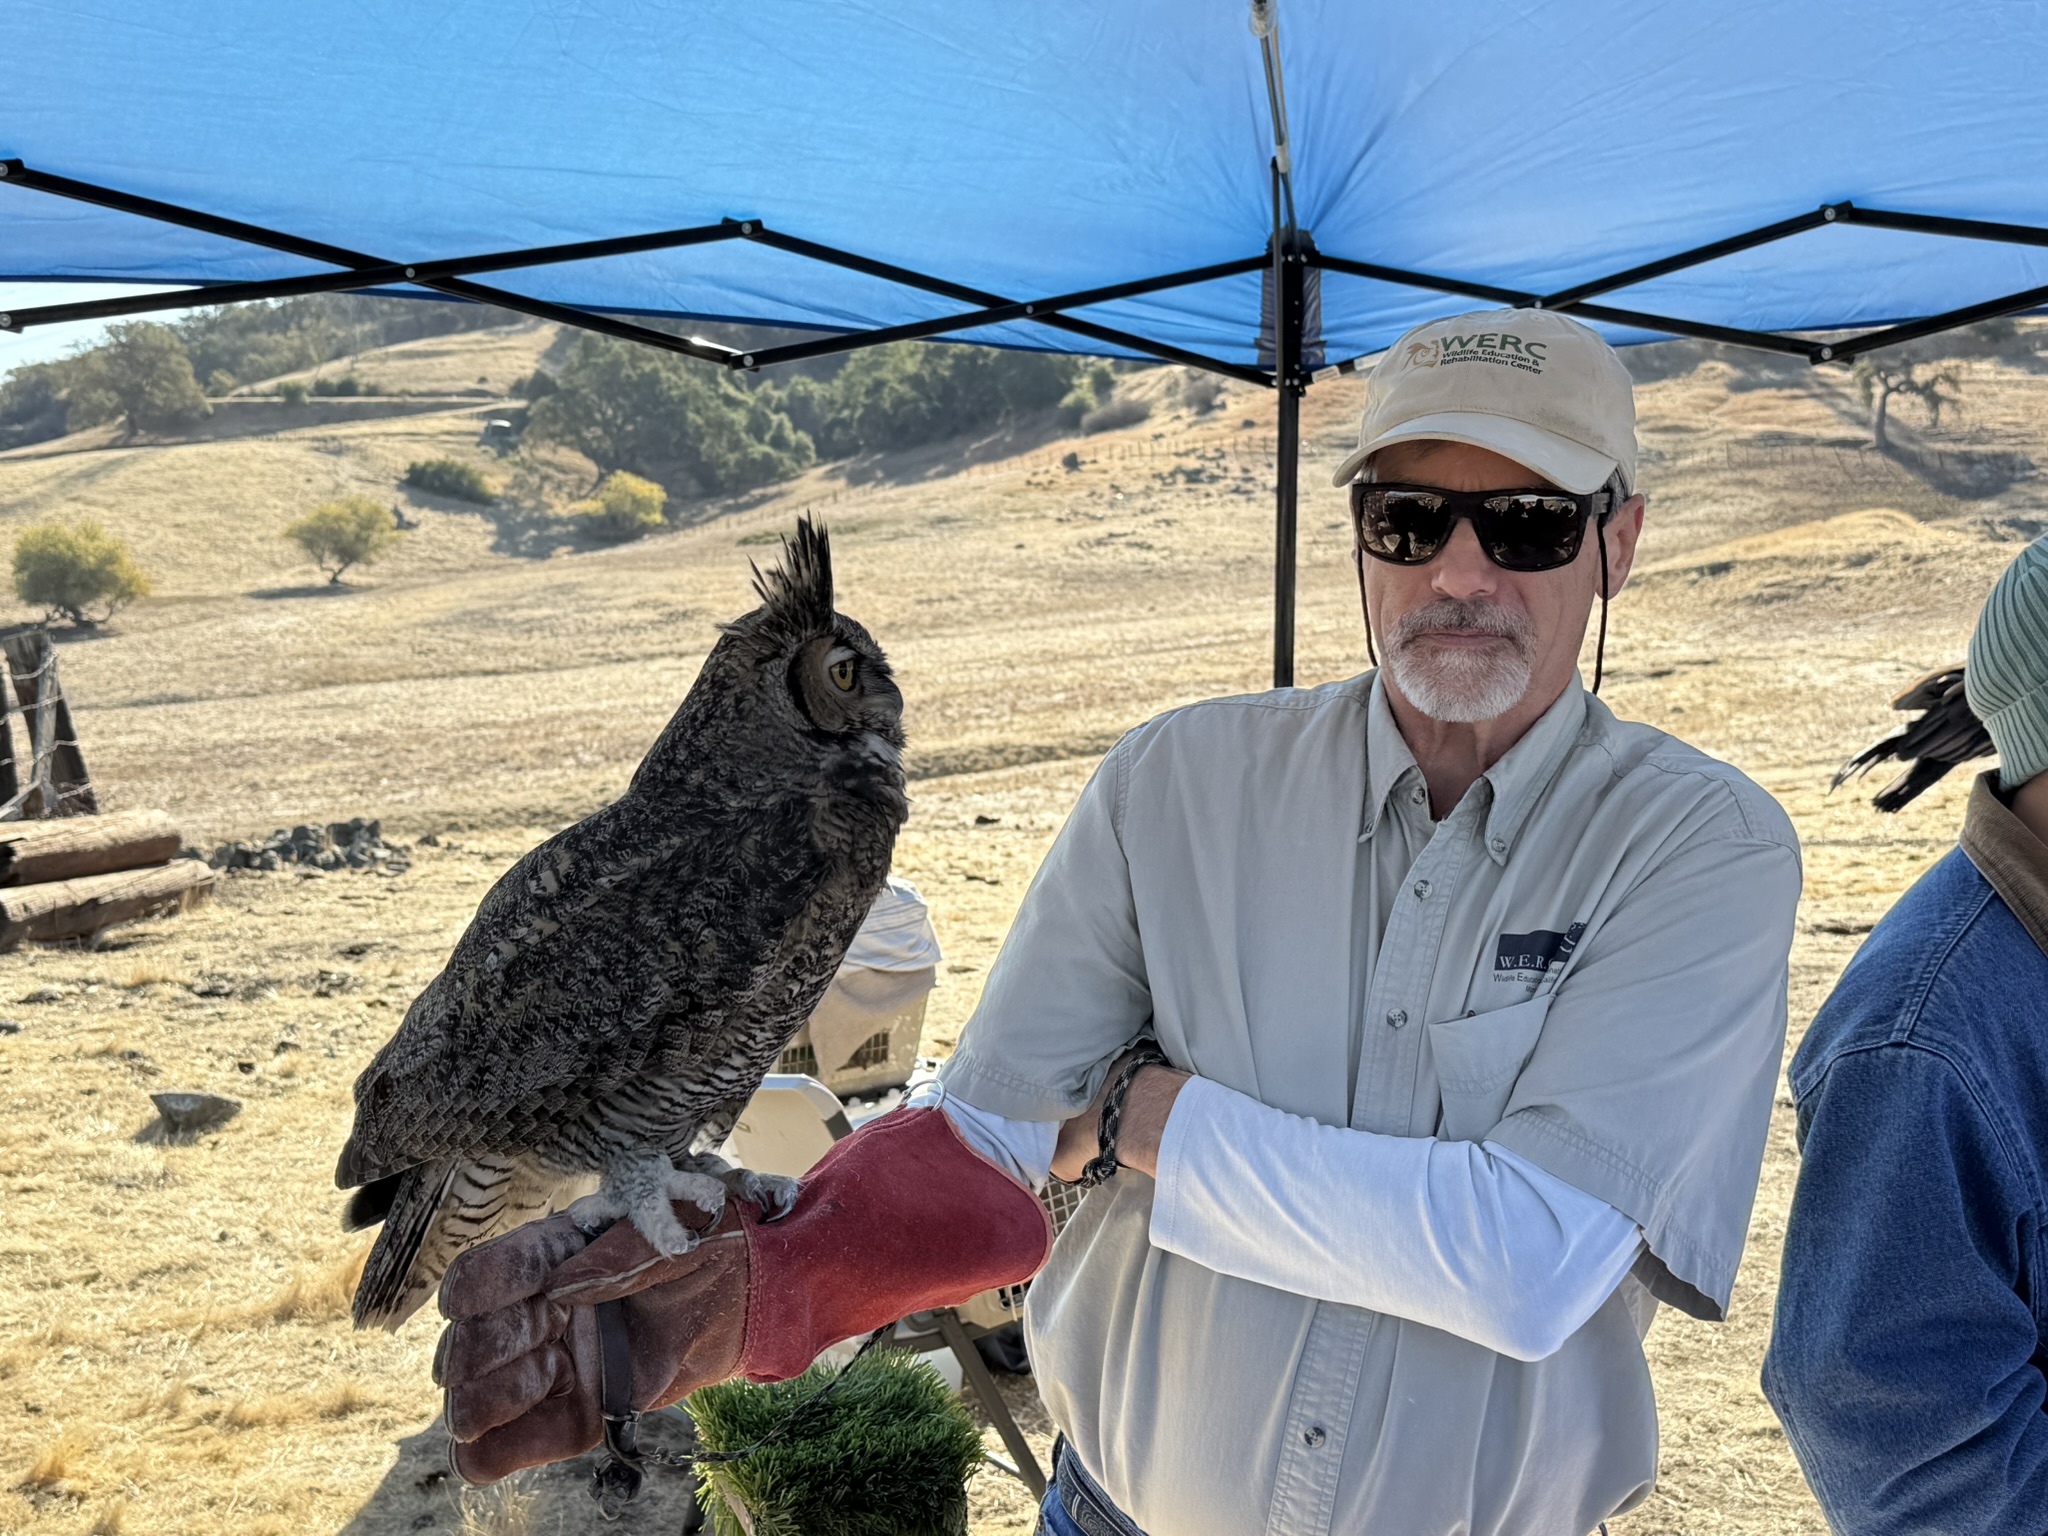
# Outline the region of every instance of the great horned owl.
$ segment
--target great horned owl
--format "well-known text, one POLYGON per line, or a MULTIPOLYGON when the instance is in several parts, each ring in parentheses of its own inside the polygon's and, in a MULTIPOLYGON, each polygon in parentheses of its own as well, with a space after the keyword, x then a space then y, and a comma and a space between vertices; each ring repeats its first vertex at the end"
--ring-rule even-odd
POLYGON ((625 1216, 664 1253, 685 1252, 696 1240, 669 1209, 672 1197, 717 1210, 729 1190, 781 1213, 796 1196, 795 1182, 734 1170, 711 1153, 819 999, 884 882, 907 805, 902 768, 901 696, 882 652, 863 626, 835 612, 827 535, 804 518, 777 568, 754 575, 762 606, 725 627, 694 685, 618 800, 531 850, 487 894, 447 963, 355 1084, 356 1120, 336 1170, 351 1230, 383 1222, 353 1302, 356 1325, 396 1327, 422 1303, 461 1248, 564 1206, 588 1228, 625 1216))

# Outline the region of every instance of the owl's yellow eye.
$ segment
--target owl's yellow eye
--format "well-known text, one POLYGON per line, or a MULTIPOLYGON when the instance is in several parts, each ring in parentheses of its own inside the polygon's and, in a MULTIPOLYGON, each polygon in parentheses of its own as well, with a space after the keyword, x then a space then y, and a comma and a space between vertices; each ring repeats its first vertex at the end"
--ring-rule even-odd
POLYGON ((842 691, 851 691, 854 685, 856 669, 854 659, 848 658, 833 663, 828 669, 828 673, 835 686, 842 691))

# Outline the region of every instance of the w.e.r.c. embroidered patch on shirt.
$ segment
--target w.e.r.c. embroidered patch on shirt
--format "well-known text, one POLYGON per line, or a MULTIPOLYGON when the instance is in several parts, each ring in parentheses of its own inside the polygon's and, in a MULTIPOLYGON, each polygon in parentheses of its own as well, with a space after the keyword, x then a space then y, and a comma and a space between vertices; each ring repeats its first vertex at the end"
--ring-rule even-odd
POLYGON ((1537 930, 1521 933, 1503 933, 1498 936, 1494 965, 1494 976, 1497 981, 1533 982, 1542 978, 1553 964, 1561 964, 1571 955, 1585 928, 1584 922, 1572 923, 1565 931, 1537 930))

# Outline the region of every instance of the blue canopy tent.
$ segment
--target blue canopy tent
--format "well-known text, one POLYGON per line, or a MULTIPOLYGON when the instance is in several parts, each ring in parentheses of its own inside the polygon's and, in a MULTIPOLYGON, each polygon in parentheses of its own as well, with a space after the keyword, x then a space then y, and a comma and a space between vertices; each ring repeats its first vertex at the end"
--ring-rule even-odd
POLYGON ((1482 303, 1568 309, 1625 341, 1677 334, 1767 348, 1827 364, 1943 329, 2048 303, 2048 18, 2036 4, 1875 0, 1853 7, 1755 0, 1706 7, 1628 0, 1260 0, 1152 0, 1067 6, 808 0, 651 4, 644 0, 358 0, 343 11, 246 0, 28 0, 12 21, 0 136, 0 280, 181 284, 185 291, 13 311, 4 328, 319 291, 429 292, 490 302, 746 369, 880 341, 929 337, 1182 362, 1278 389, 1275 678, 1292 679, 1296 421, 1301 392, 1425 319, 1482 303), (816 330, 818 340, 751 354, 646 328, 632 316, 684 317, 816 330))

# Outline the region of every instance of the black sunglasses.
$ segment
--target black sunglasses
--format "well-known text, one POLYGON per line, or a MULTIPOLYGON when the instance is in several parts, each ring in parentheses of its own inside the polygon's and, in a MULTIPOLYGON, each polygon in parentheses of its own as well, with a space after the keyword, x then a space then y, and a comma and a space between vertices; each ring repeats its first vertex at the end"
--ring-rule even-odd
POLYGON ((1387 563, 1414 566, 1431 562, 1449 541, 1458 518, 1469 518, 1482 549, 1495 565, 1514 572, 1537 572, 1560 568, 1575 560, 1582 547, 1587 519, 1598 515, 1603 524, 1615 509, 1613 493, 1603 490, 1582 495, 1553 490, 1460 492, 1419 485, 1354 482, 1350 488, 1354 525, 1365 552, 1387 563))

